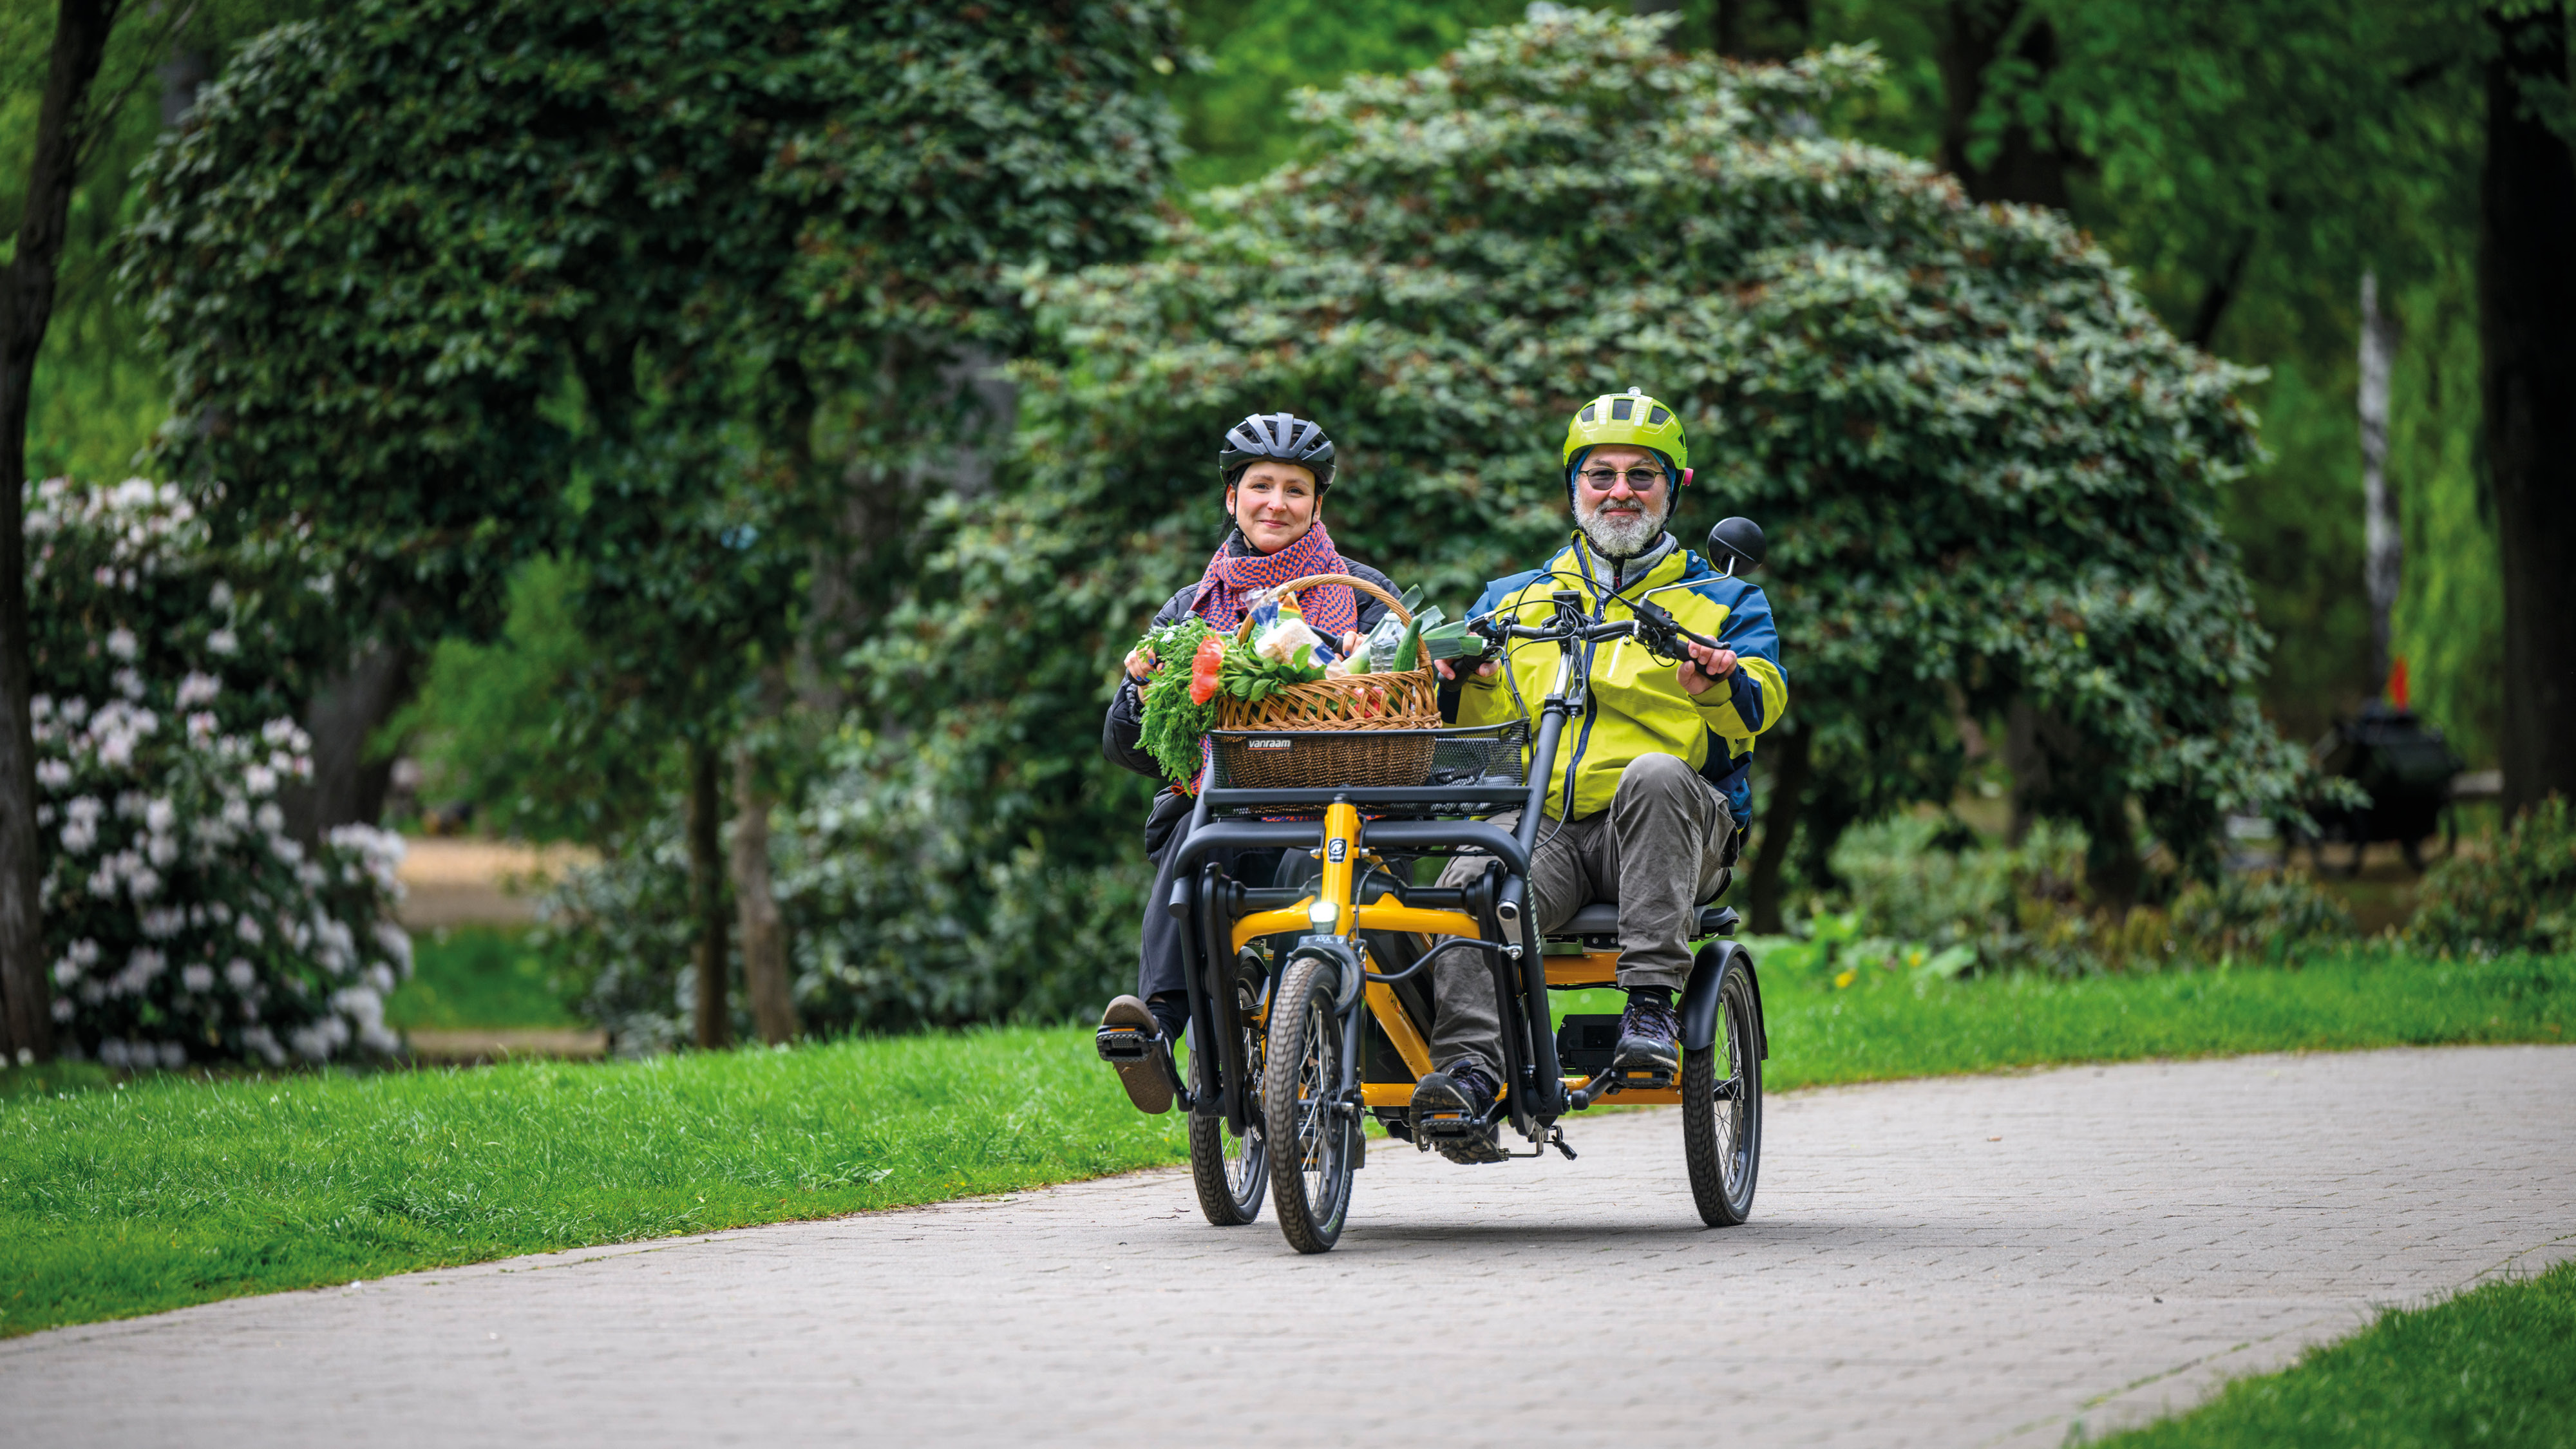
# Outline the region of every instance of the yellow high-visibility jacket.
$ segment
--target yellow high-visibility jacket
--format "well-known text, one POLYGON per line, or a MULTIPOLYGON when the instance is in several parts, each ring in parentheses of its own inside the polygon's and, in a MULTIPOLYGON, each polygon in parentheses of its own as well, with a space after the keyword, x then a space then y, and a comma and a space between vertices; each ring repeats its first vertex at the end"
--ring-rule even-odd
MULTIPOLYGON (((1749 768, 1756 736, 1775 725, 1787 709, 1787 690, 1772 613, 1760 588, 1722 574, 1694 553, 1677 547, 1613 593, 1600 564, 1577 542, 1539 568, 1490 582, 1470 616, 1501 613, 1535 628, 1551 622, 1555 590, 1574 589, 1588 612, 1607 622, 1633 616, 1627 602, 1648 592, 1685 627, 1721 642, 1738 656, 1736 671, 1696 698, 1682 690, 1674 664, 1657 661, 1640 641, 1625 639, 1589 645, 1590 696, 1584 714, 1568 720, 1558 749, 1545 809, 1551 817, 1584 819, 1608 808, 1625 765, 1646 753, 1671 753, 1710 779, 1728 799, 1740 826, 1750 813, 1749 768)), ((1514 640, 1507 668, 1486 679, 1465 674, 1456 717, 1461 726, 1529 719, 1534 747, 1540 707, 1554 682, 1561 655, 1557 644, 1514 640)))

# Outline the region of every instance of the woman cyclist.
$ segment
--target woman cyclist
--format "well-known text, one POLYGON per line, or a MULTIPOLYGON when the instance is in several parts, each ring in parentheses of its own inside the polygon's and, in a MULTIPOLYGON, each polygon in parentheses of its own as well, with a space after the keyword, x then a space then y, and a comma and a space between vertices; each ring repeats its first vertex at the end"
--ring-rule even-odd
MULTIPOLYGON (((1323 500, 1335 477, 1334 446, 1316 423, 1284 413, 1248 416, 1225 435, 1217 460, 1231 529, 1198 580, 1176 593, 1153 617, 1157 628, 1198 613, 1213 629, 1229 633, 1240 625, 1252 593, 1293 579, 1343 573, 1396 593, 1387 576, 1338 553, 1322 521, 1323 500)), ((1100 1021, 1101 1055, 1116 1067, 1134 1105, 1147 1113, 1166 1113, 1174 1100, 1166 1065, 1188 1017, 1179 924, 1162 907, 1172 887, 1168 869, 1159 869, 1142 921, 1139 977, 1136 992, 1113 999, 1100 1021), (1140 1036, 1148 1048, 1139 1056, 1133 1046, 1140 1036)), ((1159 780, 1162 771, 1141 746, 1141 682, 1165 664, 1188 669, 1190 661, 1158 661, 1141 646, 1125 660, 1125 675, 1108 709, 1103 734, 1104 753, 1113 761, 1159 780)), ((1385 603, 1335 583, 1301 591, 1297 601, 1309 625, 1350 653, 1387 611, 1385 603)), ((1156 797, 1145 831, 1146 854, 1161 868, 1176 855, 1194 806, 1192 787, 1167 785, 1156 797)))

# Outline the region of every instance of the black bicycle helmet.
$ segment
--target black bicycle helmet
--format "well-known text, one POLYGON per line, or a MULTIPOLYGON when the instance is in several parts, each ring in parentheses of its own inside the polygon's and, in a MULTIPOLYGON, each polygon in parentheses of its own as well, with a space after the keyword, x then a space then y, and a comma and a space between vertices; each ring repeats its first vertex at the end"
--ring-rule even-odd
POLYGON ((1249 415, 1226 434, 1219 455, 1220 474, 1230 487, 1245 468, 1258 461, 1278 461, 1306 467, 1314 474, 1319 494, 1330 486, 1335 472, 1335 447, 1318 424, 1284 412, 1273 415, 1249 415))

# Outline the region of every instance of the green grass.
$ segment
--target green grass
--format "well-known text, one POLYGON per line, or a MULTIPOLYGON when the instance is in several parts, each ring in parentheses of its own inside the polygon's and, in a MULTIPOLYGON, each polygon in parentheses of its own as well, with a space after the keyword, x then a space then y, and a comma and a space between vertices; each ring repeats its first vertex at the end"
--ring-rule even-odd
POLYGON ((1123 1171, 1183 1156, 1182 1117, 1141 1117, 1104 1074, 1083 1032, 1016 1029, 588 1065, 520 1063, 481 1069, 208 1082, 146 1077, 109 1089, 0 1102, 0 1334, 144 1313, 207 1300, 551 1249, 913 1204, 1123 1171))
POLYGON ((44 1096, 112 1087, 117 1075, 96 1062, 59 1060, 22 1068, 0 1067, 0 1100, 29 1096, 44 1096))
MULTIPOLYGON (((1086 1177, 1181 1159, 1182 1120, 1137 1116, 1091 1054, 1087 1031, 1048 1027, 595 1064, 520 1063, 477 1070, 198 1081, 147 1076, 109 1090, 36 1090, 0 1100, 0 1334, 148 1312, 192 1302, 557 1248, 910 1204, 1086 1177)), ((2576 958, 2451 965, 2363 958, 2308 966, 2062 982, 2034 978, 1916 985, 1886 974, 1844 988, 1781 976, 1765 982, 1772 1088, 2088 1060, 2412 1043, 2564 1040, 2576 958)))
POLYGON ((2062 980, 2038 975, 1918 985, 1900 973, 1867 971, 1848 988, 1785 975, 1761 980, 1772 1053, 1765 1082, 1769 1090, 1939 1074, 2003 1070, 2051 1063, 2439 1044, 2567 1041, 2576 1026, 2576 956, 2447 963, 2363 955, 2315 961, 2296 969, 2253 967, 2062 980))
POLYGON ((421 932, 414 936, 414 974, 386 1002, 386 1020, 399 1030, 547 1027, 562 1027, 576 1024, 549 984, 550 964, 530 943, 527 929, 489 926, 456 926, 421 932))
POLYGON ((2531 1279, 2493 1283, 2426 1309, 2389 1312, 2353 1338, 2311 1349, 2287 1371, 2232 1381, 2209 1403, 2191 1412, 2097 1442, 2123 1449, 2293 1449, 2303 1446, 2367 1449, 2427 1449, 2455 1445, 2566 1446, 2576 1442, 2576 1261, 2531 1279))

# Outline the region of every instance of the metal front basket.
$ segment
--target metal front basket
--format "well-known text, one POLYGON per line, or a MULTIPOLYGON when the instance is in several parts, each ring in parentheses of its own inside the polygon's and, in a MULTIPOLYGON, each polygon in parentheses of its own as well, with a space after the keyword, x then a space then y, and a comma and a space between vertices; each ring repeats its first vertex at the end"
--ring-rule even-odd
POLYGON ((1209 733, 1212 749, 1211 787, 1222 789, 1263 789, 1476 786, 1526 783, 1528 724, 1515 721, 1503 725, 1423 730, 1306 731, 1216 730, 1209 733))

